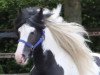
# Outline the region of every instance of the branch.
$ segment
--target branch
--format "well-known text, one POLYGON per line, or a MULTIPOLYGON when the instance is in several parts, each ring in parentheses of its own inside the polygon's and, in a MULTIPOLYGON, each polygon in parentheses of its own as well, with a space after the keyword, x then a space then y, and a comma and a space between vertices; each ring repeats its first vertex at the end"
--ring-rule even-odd
POLYGON ((100 36, 100 31, 95 31, 93 32, 89 32, 89 36, 100 36))
POLYGON ((0 53, 0 58, 14 58, 14 53, 0 53))
POLYGON ((17 38, 17 34, 16 36, 15 32, 4 32, 0 33, 0 39, 5 38, 17 38))

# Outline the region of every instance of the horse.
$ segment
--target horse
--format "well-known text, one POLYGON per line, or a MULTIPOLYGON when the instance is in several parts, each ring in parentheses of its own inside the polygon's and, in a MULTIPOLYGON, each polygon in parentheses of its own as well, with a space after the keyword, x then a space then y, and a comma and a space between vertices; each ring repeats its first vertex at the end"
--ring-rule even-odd
POLYGON ((24 8, 20 10, 16 19, 15 20, 16 29, 17 29, 19 37, 17 49, 15 53, 15 59, 17 63, 18 64, 22 65, 26 65, 27 64, 29 59, 32 58, 33 58, 34 62, 34 65, 30 73, 30 75, 99 75, 100 70, 99 69, 100 64, 96 64, 96 60, 98 62, 100 62, 100 55, 92 52, 91 50, 86 43, 87 42, 91 41, 83 36, 88 36, 88 34, 84 27, 81 25, 77 23, 73 22, 68 22, 63 19, 64 18, 60 16, 61 9, 61 5, 60 3, 57 7, 52 10, 50 10, 46 8, 32 7, 24 8))

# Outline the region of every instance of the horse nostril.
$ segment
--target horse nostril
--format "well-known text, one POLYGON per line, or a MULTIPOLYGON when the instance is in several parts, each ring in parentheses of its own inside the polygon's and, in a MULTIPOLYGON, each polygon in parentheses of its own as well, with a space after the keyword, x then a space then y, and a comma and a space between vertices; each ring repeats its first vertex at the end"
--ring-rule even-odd
POLYGON ((25 58, 25 55, 23 53, 22 56, 23 57, 25 58))

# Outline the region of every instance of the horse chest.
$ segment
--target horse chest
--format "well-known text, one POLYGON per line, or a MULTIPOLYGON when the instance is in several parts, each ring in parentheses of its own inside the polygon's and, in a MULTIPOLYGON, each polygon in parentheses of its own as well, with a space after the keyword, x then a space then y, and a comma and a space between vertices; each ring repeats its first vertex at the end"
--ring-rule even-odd
POLYGON ((55 59, 57 63, 58 64, 62 67, 64 71, 64 75, 79 75, 78 69, 76 65, 69 54, 65 52, 61 51, 63 52, 59 52, 58 51, 59 55, 58 54, 54 52, 55 58, 55 59))
MULTIPOLYGON (((64 71, 62 67, 56 63, 54 56, 50 50, 49 50, 45 52, 44 56, 45 56, 44 60, 42 64, 37 66, 37 64, 31 72, 30 75, 64 75, 64 71)), ((40 60, 39 59, 39 61, 40 61, 40 60)))
MULTIPOLYGON (((69 63, 64 60, 62 58, 62 61, 60 57, 59 60, 56 60, 56 56, 54 56, 52 52, 49 50, 45 52, 44 55, 45 56, 44 61, 42 61, 41 65, 38 65, 38 69, 36 65, 32 71, 31 71, 30 75, 79 75, 78 72, 73 64, 71 63, 67 64, 69 63), (63 64, 60 63, 63 62, 63 64), (67 66, 65 66, 66 63, 67 66), (70 65, 71 64, 73 65, 70 65)), ((41 62, 40 59, 39 62, 41 62)), ((67 61, 68 61, 68 60, 67 59, 67 61)))

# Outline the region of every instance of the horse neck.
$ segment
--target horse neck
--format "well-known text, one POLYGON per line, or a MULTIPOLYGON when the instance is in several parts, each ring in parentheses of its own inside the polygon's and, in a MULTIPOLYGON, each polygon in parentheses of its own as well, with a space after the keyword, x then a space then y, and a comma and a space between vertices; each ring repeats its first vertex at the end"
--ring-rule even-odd
POLYGON ((57 64, 59 64, 61 67, 63 67, 64 70, 64 75, 68 75, 71 74, 71 75, 80 75, 78 74, 78 70, 73 60, 69 54, 63 49, 57 43, 53 37, 52 34, 48 28, 45 29, 45 39, 43 43, 43 49, 45 53, 46 50, 50 50, 52 52, 55 58, 56 63, 57 62, 57 64), (73 71, 73 74, 72 74, 72 72, 69 72, 67 70, 70 70, 73 71), (70 67, 73 66, 74 69, 74 71, 70 67), (75 71, 77 74, 74 74, 74 71, 75 71), (77 72, 76 71, 77 71, 77 72))
MULTIPOLYGON (((46 50, 51 50, 52 53, 54 54, 56 62, 61 66, 63 66, 64 70, 66 71, 66 69, 69 69, 71 71, 71 68, 67 68, 70 67, 70 65, 74 65, 74 70, 79 71, 80 75, 98 75, 97 73, 98 73, 98 71, 96 72, 93 71, 93 74, 91 74, 92 72, 90 70, 85 72, 85 71, 81 71, 81 70, 79 71, 79 69, 78 69, 78 65, 76 65, 76 62, 73 60, 73 57, 69 53, 67 53, 67 51, 62 48, 57 43, 56 40, 53 38, 52 34, 48 28, 45 29, 45 39, 42 45, 43 45, 43 48, 45 52, 46 50), (68 63, 64 63, 63 60, 68 63), (66 68, 65 66, 67 66, 66 68), (62 60, 62 63, 61 60, 62 60)), ((94 61, 93 64, 91 63, 96 70, 98 70, 96 65, 94 64, 94 61)), ((78 75, 78 73, 77 74, 74 74, 74 75, 78 75)), ((68 73, 64 74, 67 75, 68 73)), ((88 68, 87 68, 88 69, 88 68)), ((85 69, 84 69, 85 70, 85 69)), ((72 75, 73 75, 73 74, 72 75)))
POLYGON ((55 40, 52 35, 52 34, 47 27, 45 30, 45 39, 43 43, 43 45, 44 51, 48 50, 52 50, 51 51, 54 55, 61 56, 61 53, 64 51, 66 53, 60 46, 58 46, 55 40))

